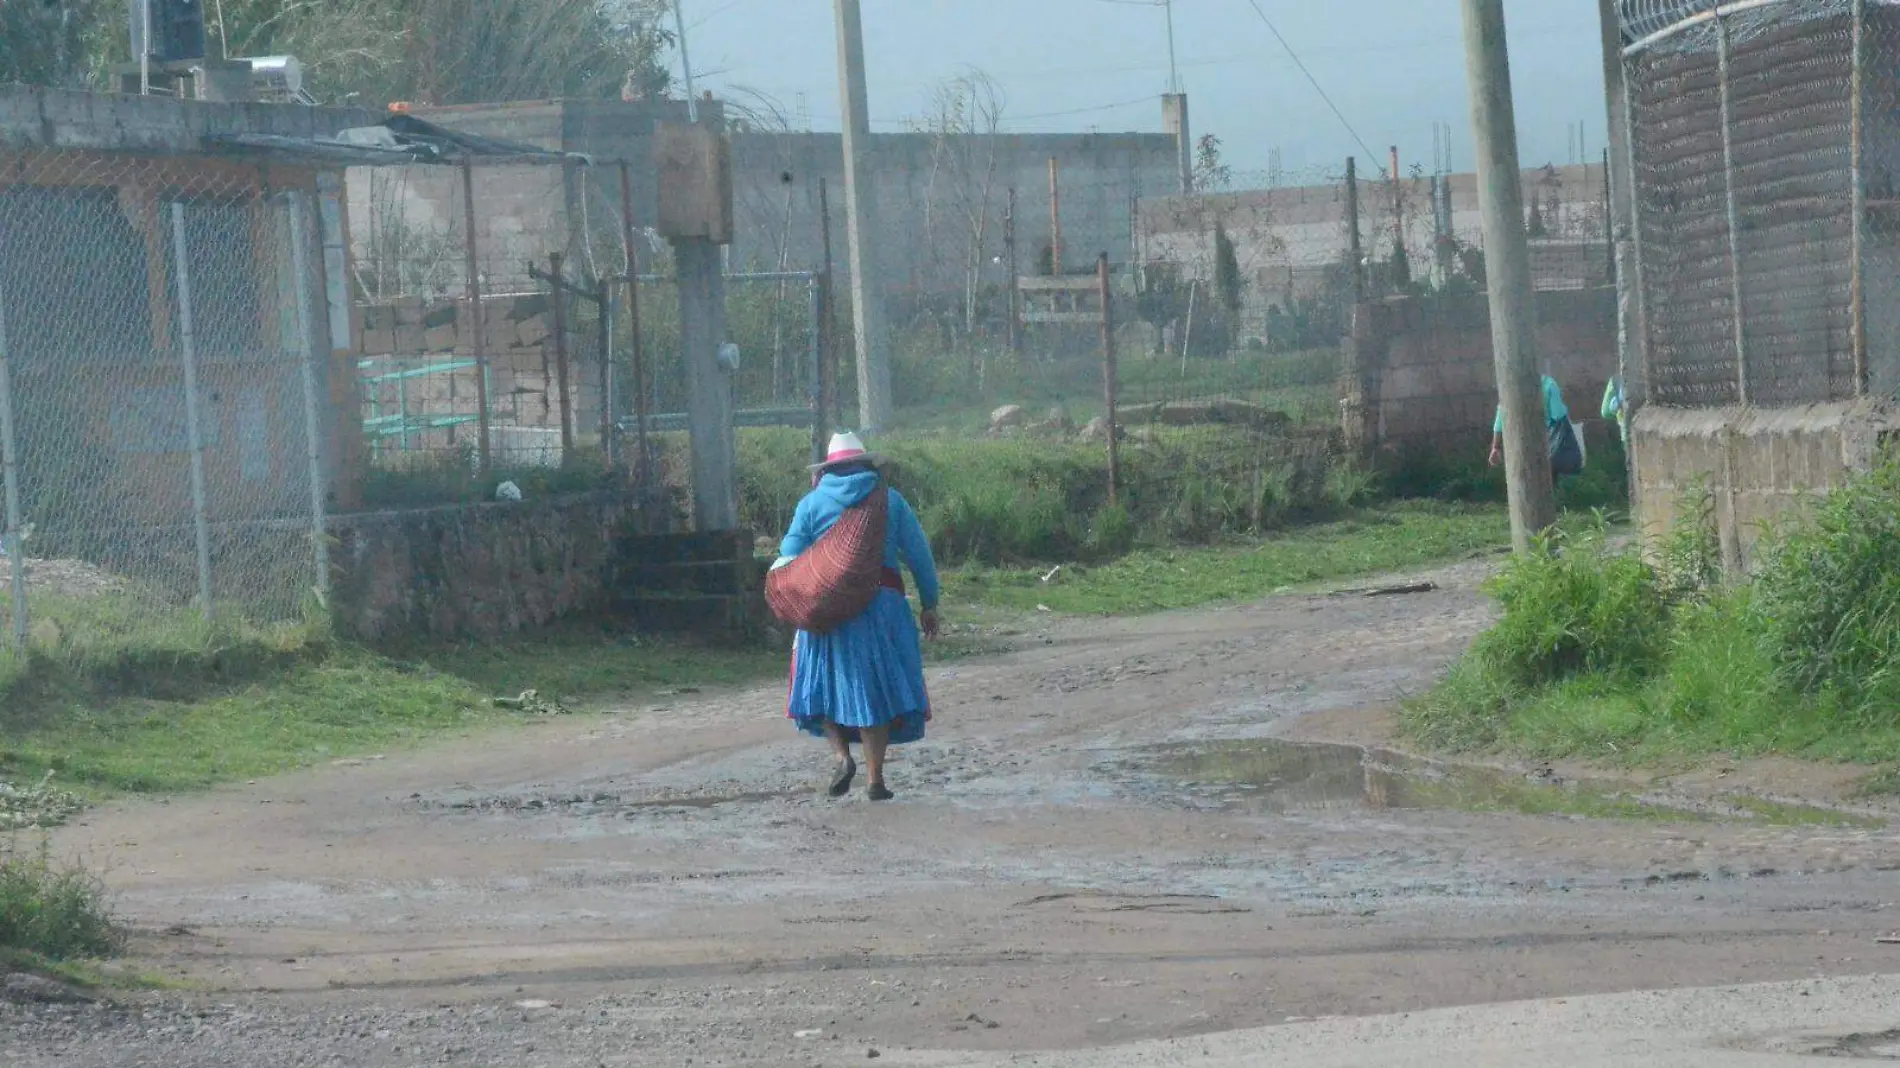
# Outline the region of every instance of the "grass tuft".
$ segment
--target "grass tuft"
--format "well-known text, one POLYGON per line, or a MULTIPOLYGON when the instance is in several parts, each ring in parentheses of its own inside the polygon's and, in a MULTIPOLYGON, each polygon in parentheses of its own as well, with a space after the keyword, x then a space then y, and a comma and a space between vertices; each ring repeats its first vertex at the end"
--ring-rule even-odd
POLYGON ((103 885, 95 875, 80 866, 58 864, 51 859, 50 844, 42 838, 37 849, 0 849, 0 950, 56 962, 113 956, 122 948, 122 938, 108 910, 103 885))

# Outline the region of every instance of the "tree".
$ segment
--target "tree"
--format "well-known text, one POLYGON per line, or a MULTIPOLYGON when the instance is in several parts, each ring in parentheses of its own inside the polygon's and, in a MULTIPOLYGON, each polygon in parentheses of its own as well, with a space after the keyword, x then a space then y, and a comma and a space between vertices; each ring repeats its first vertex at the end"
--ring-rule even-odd
MULTIPOLYGON (((966 337, 974 335, 977 325, 983 266, 987 261, 999 163, 999 132, 1008 101, 1000 86, 983 71, 973 68, 938 85, 932 95, 932 113, 920 128, 931 138, 931 170, 924 207, 927 246, 934 252, 940 190, 959 234, 963 329, 966 337)), ((973 346, 971 373, 980 386, 987 369, 973 346)))
POLYGON ((17 83, 73 88, 83 87, 97 80, 95 59, 102 51, 107 28, 124 9, 109 0, 0 0, 0 84, 17 83))
POLYGON ((1231 168, 1223 162, 1223 141, 1213 134, 1205 134, 1197 142, 1193 173, 1195 188, 1202 191, 1222 191, 1230 186, 1232 179, 1231 168))
MULTIPOLYGON (((656 99, 672 87, 667 57, 675 36, 666 28, 667 0, 223 0, 206 6, 208 38, 229 57, 295 54, 306 68, 309 91, 324 104, 355 104, 377 109, 393 101, 448 104, 562 97, 656 99)), ((128 62, 129 44, 123 31, 123 4, 110 0, 54 0, 84 10, 92 25, 94 83, 111 64, 128 62)), ((11 31, 6 19, 19 0, 0 0, 0 30, 11 31)), ((15 36, 6 31, 0 40, 10 44, 15 36)), ((0 58, 0 81, 7 69, 0 58)))
POLYGON ((1227 232, 1223 224, 1217 222, 1215 229, 1215 287, 1224 310, 1230 315, 1238 315, 1241 308, 1244 284, 1239 264, 1236 245, 1227 232))

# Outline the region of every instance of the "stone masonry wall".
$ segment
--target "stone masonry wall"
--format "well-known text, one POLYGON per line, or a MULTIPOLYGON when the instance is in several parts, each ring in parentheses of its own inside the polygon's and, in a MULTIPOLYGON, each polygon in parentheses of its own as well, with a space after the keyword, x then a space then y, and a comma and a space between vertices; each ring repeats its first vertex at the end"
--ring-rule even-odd
POLYGON ((334 580, 331 609, 339 632, 357 640, 380 645, 427 639, 498 638, 544 626, 559 620, 600 614, 609 608, 610 587, 622 563, 623 542, 634 536, 666 532, 671 516, 643 508, 631 494, 601 493, 540 502, 449 507, 421 511, 340 516, 332 519, 334 580))

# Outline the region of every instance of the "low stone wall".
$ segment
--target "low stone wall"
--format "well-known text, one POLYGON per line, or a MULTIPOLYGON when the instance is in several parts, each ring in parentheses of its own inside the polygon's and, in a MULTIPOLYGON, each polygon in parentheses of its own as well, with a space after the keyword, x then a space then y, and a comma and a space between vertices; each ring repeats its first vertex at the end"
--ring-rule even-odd
POLYGON ((499 503, 334 517, 332 614, 340 634, 375 645, 427 639, 496 638, 541 627, 560 620, 605 613, 628 540, 667 531, 673 522, 670 510, 644 507, 634 495, 601 492, 541 502, 499 503))
POLYGON ((1685 498, 1700 483, 1711 492, 1726 567, 1733 572, 1747 569, 1765 528, 1873 465, 1883 444, 1900 436, 1900 409, 1888 401, 1869 400, 1783 409, 1674 409, 1651 406, 1637 411, 1631 425, 1631 445, 1636 503, 1646 539, 1658 539, 1675 527, 1685 498))
MULTIPOLYGON (((1348 442, 1372 462, 1384 463, 1421 453, 1484 459, 1496 409, 1497 393, 1487 300, 1476 295, 1425 300, 1405 297, 1361 305, 1355 312, 1352 334, 1345 344, 1342 418, 1348 442)), ((1562 390, 1575 422, 1595 419, 1606 382, 1615 374, 1617 360, 1615 293, 1608 289, 1538 292, 1536 298, 1538 352, 1562 390)))

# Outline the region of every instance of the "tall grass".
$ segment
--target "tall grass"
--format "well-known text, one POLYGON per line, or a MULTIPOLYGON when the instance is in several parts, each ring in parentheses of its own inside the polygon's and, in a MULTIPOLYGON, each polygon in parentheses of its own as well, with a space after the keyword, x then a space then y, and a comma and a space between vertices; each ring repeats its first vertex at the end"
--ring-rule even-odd
POLYGON ((1405 707, 1404 724, 1422 742, 1458 750, 1510 745, 1542 754, 1625 758, 1667 752, 1723 749, 1741 753, 1800 752, 1868 760, 1900 759, 1900 464, 1890 460, 1765 537, 1756 575, 1723 586, 1707 490, 1697 489, 1679 512, 1685 518, 1649 561, 1633 550, 1612 553, 1597 538, 1548 545, 1510 565, 1495 587, 1503 615, 1433 691, 1405 707))
MULTIPOLYGON (((1371 475, 1332 462, 1324 440, 1313 436, 1280 438, 1209 426, 1153 435, 1124 447, 1119 500, 1111 506, 1103 445, 1039 439, 896 438, 872 443, 896 461, 891 482, 915 504, 941 562, 991 565, 1109 559, 1140 545, 1203 544, 1277 529, 1296 519, 1329 519, 1372 500, 1378 483, 1371 475)), ((743 431, 739 438, 741 522, 760 533, 783 531, 797 502, 811 486, 802 462, 810 444, 802 431, 743 431)))

